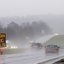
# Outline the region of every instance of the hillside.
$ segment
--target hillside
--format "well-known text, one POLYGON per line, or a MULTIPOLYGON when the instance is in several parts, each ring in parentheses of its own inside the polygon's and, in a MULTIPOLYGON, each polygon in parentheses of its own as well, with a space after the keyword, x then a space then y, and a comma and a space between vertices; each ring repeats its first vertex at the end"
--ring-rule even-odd
POLYGON ((45 43, 43 44, 46 45, 57 45, 61 47, 62 48, 64 48, 64 35, 58 35, 56 36, 55 36, 50 39, 45 43))

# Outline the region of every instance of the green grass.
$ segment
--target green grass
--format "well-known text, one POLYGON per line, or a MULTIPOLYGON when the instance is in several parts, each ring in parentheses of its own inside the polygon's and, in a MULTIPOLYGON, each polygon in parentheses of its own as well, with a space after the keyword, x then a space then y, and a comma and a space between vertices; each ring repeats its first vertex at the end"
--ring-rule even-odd
POLYGON ((62 48, 64 48, 64 35, 58 35, 56 36, 55 36, 50 39, 45 43, 43 44, 46 45, 57 45, 61 47, 62 48))
POLYGON ((14 54, 21 53, 25 51, 25 49, 4 49, 3 52, 3 54, 14 54))

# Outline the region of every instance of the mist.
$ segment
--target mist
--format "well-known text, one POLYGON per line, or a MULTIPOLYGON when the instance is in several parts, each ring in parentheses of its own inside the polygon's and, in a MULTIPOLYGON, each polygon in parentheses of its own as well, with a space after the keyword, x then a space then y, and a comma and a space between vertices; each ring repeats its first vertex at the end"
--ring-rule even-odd
POLYGON ((27 19, 23 20, 25 22, 22 23, 20 22, 20 25, 18 23, 16 23, 17 21, 19 21, 19 19, 21 19, 22 22, 22 18, 15 18, 13 17, 13 18, 5 18, 5 19, 4 18, 0 19, 1 22, 5 20, 5 21, 10 21, 10 23, 8 23, 6 27, 5 26, 3 27, 3 25, 0 25, 0 33, 4 32, 3 33, 6 33, 6 36, 7 36, 7 40, 10 40, 10 41, 15 42, 16 45, 25 44, 28 42, 32 40, 36 40, 38 38, 46 35, 52 34, 52 29, 45 22, 43 22, 43 20, 39 20, 38 21, 35 19, 34 20, 29 20, 29 19, 26 20, 27 19), (13 18, 15 19, 16 22, 14 22, 13 18), (26 22, 28 20, 28 22, 26 22), (29 21, 31 21, 30 23, 29 21), (16 20, 16 19, 18 19, 16 20))
POLYGON ((51 29, 54 33, 64 34, 64 15, 55 15, 49 14, 51 15, 35 15, 29 16, 23 17, 25 16, 19 17, 20 16, 10 17, 4 17, 0 18, 0 22, 2 26, 3 27, 7 27, 8 24, 12 22, 14 22, 18 24, 18 25, 22 25, 22 24, 27 22, 31 23, 35 21, 36 22, 37 22, 41 21, 46 23, 51 29))
MULTIPOLYGON (((48 34, 51 34, 51 33, 59 33, 59 34, 64 34, 64 8, 63 7, 64 7, 64 3, 63 2, 64 2, 64 0, 46 0, 44 1, 44 0, 6 0, 5 2, 4 0, 0 0, 0 28, 1 29, 0 32, 5 32, 7 34, 7 39, 11 39, 12 41, 13 39, 15 40, 17 39, 18 40, 20 41, 21 39, 25 41, 24 39, 26 38, 24 38, 25 36, 28 36, 27 39, 28 39, 28 37, 30 37, 30 40, 33 40, 33 38, 39 37, 38 36, 40 37, 40 36, 43 36, 48 34), (42 31, 43 28, 45 30, 45 34, 44 35, 41 35, 41 31, 42 31, 42 33, 44 33, 44 31, 42 31), (20 33, 24 33, 24 34, 21 35, 22 37, 20 37, 20 33), (34 23, 35 21, 36 23, 34 23), (34 24, 36 24, 35 26, 34 24), (12 26, 12 28, 10 28, 12 26), (26 32, 25 34, 24 32, 26 32), (22 35, 24 35, 24 37, 22 35), (16 39, 14 39, 16 37, 16 39), (42 25, 41 25, 42 22, 42 25), (27 28, 26 25, 27 25, 27 28), (26 31, 23 31, 26 30, 26 31), (13 28, 13 27, 15 27, 13 28), (19 28, 19 27, 21 27, 19 28), (21 29, 21 28, 23 28, 21 29), (36 31, 34 32, 34 31, 36 31), (34 34, 36 34, 34 35, 34 34), (43 27, 44 27, 44 28, 43 27), (24 29, 23 29, 24 28, 24 29), (23 29, 23 30, 22 29, 23 29), (29 34, 28 34, 29 33, 29 34), (26 34, 27 34, 27 35, 26 34), (29 35, 29 36, 28 36, 29 35)), ((17 42, 17 41, 16 42, 17 42)))

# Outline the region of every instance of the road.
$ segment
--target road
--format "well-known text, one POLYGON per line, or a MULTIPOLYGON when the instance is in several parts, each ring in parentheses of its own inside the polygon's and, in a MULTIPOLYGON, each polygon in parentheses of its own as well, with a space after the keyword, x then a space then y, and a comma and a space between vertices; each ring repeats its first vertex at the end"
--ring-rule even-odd
POLYGON ((0 56, 0 64, 36 64, 40 62, 43 62, 50 59, 55 58, 62 56, 64 56, 64 50, 61 50, 59 54, 50 54, 46 55, 44 51, 44 49, 40 50, 37 50, 27 49, 25 52, 16 54, 4 55, 0 56))
MULTIPOLYGON (((59 53, 60 54, 45 54, 44 49, 40 50, 34 50, 26 47, 26 48, 25 52, 15 54, 1 55, 0 56, 0 64, 36 64, 40 63, 45 62, 45 64, 49 62, 49 64, 51 64, 53 61, 53 59, 57 60, 55 58, 61 57, 64 56, 64 49, 61 49, 59 53), (51 62, 47 60, 51 60, 52 58, 52 61, 51 62)), ((45 38, 41 38, 38 40, 37 38, 38 41, 43 43, 44 42, 53 36, 52 34, 50 37, 49 35, 46 39, 46 36, 45 38), (43 40, 43 41, 42 42, 42 40, 43 40)))

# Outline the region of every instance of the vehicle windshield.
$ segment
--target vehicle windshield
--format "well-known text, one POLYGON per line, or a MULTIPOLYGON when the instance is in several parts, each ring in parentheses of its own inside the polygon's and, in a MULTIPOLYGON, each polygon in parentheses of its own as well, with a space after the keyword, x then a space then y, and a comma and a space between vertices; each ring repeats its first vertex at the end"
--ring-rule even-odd
POLYGON ((0 0, 0 64, 51 64, 58 63, 56 62, 64 58, 64 0, 0 0))

